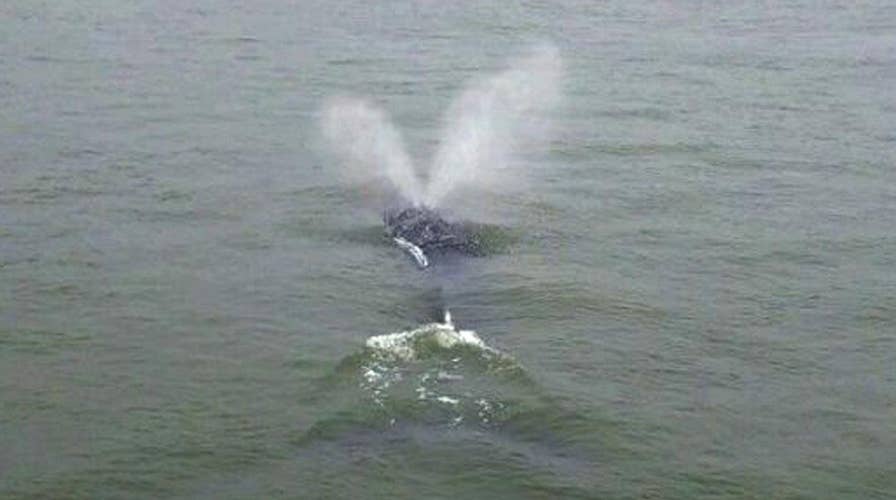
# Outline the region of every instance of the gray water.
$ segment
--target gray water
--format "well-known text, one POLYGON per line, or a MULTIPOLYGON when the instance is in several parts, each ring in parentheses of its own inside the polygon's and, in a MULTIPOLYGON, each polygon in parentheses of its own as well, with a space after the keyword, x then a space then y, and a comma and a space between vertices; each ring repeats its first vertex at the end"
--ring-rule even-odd
POLYGON ((896 10, 890 2, 560 2, 551 6, 530 2, 195 2, 6 0, 0 14, 0 498, 891 498, 896 488, 896 177, 896 10), (414 157, 426 158, 439 143, 440 116, 467 80, 496 71, 531 43, 555 43, 566 64, 565 100, 555 112, 555 134, 544 150, 515 158, 532 180, 524 191, 494 195, 476 221, 500 226, 511 244, 489 256, 446 263, 423 272, 383 237, 378 212, 335 174, 315 119, 325 98, 341 95, 367 96, 392 114, 414 157), (495 351, 428 344, 417 360, 388 359, 364 347, 367 339, 439 320, 444 308, 495 351), (370 369, 382 370, 395 385, 372 387, 370 369), (423 390, 446 395, 456 402, 417 397, 423 390))

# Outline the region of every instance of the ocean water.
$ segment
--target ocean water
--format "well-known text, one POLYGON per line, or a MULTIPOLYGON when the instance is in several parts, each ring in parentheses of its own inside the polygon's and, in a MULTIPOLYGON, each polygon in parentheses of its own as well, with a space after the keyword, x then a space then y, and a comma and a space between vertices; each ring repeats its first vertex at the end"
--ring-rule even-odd
POLYGON ((896 474, 896 14, 892 1, 684 2, 405 2, 6 0, 0 14, 0 498, 640 498, 894 498, 896 474), (359 186, 339 178, 333 156, 321 143, 318 116, 327 98, 362 95, 389 112, 414 158, 428 158, 439 145, 442 115, 467 82, 502 69, 508 60, 538 43, 553 43, 564 62, 563 99, 553 110, 553 134, 542 148, 520 151, 512 160, 529 182, 482 198, 482 205, 448 207, 469 219, 498 226, 507 243, 489 256, 441 262, 423 271, 383 236, 379 213, 359 186), (449 309, 457 330, 442 322, 449 309))

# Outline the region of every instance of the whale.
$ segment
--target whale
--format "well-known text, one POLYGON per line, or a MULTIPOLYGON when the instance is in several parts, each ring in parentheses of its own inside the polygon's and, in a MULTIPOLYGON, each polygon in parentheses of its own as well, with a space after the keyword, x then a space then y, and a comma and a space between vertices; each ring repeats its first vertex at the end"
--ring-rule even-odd
POLYGON ((460 222, 449 222, 434 209, 424 206, 411 205, 384 210, 383 219, 387 236, 400 248, 409 254, 415 261, 419 268, 424 269, 430 266, 431 257, 453 253, 465 255, 478 256, 483 254, 483 247, 476 234, 468 225, 460 222))

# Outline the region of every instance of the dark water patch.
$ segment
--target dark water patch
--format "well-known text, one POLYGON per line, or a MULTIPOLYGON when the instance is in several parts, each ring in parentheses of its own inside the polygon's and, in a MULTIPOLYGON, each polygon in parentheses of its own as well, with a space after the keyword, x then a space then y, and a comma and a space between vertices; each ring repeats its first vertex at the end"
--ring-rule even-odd
POLYGON ((72 251, 63 256, 51 261, 50 265, 60 266, 60 268, 69 268, 89 271, 94 272, 102 267, 101 255, 88 256, 77 252, 72 251))
POLYGON ((896 337, 881 335, 876 335, 871 332, 881 332, 885 329, 896 323, 896 297, 891 296, 889 297, 878 297, 871 300, 871 304, 863 305, 860 312, 856 314, 855 320, 865 328, 871 328, 868 340, 878 345, 896 345, 896 337))
POLYGON ((609 119, 641 118, 656 121, 670 121, 679 116, 679 113, 673 113, 669 111, 665 111, 659 108, 642 107, 642 108, 611 110, 602 111, 597 114, 600 118, 609 119))
POLYGON ((703 144, 679 143, 656 143, 654 144, 646 143, 644 144, 620 145, 606 145, 597 149, 598 152, 609 154, 616 156, 649 156, 675 154, 695 154, 704 151, 708 146, 703 144))
MULTIPOLYGON (((26 268, 22 270, 27 270, 30 266, 34 266, 43 259, 41 256, 32 254, 28 255, 21 255, 26 252, 22 252, 18 254, 9 254, 0 256, 0 270, 12 270, 17 267, 26 268)), ((2 235, 0 239, 4 238, 2 235)))
POLYGON ((262 39, 251 36, 240 36, 236 37, 232 37, 224 38, 220 39, 221 42, 229 44, 243 45, 247 45, 258 44, 262 42, 262 39))
POLYGON ((10 189, 0 193, 0 200, 5 203, 12 204, 35 205, 40 205, 55 204, 58 200, 72 197, 76 198, 83 197, 89 197, 104 194, 103 190, 97 188, 83 187, 58 186, 40 187, 35 186, 10 189))
POLYGON ((191 190, 177 189, 166 189, 161 191, 154 193, 153 198, 157 201, 162 203, 169 202, 192 202, 195 196, 195 191, 191 190))
POLYGON ((17 352, 40 355, 49 355, 69 351, 75 348, 82 347, 91 340, 92 335, 81 333, 39 330, 13 330, 5 332, 0 332, 0 347, 17 352))
POLYGON ((84 159, 97 158, 103 156, 104 152, 100 150, 91 148, 65 148, 58 153, 60 158, 65 159, 77 159, 79 160, 84 159))
POLYGON ((275 196, 278 200, 289 201, 293 203, 305 213, 322 214, 338 210, 343 211, 357 208, 359 201, 363 201, 358 191, 340 186, 330 185, 317 185, 300 189, 282 192, 275 196))
POLYGON ((179 208, 143 207, 145 208, 127 208, 114 210, 115 213, 126 217, 131 220, 148 223, 168 223, 173 222, 194 221, 203 217, 201 215, 208 215, 214 217, 221 214, 211 213, 205 214, 191 207, 179 208))
POLYGON ((76 175, 67 173, 58 173, 51 175, 42 175, 30 180, 5 188, 0 187, 0 203, 30 205, 43 205, 56 204, 62 202, 81 202, 88 199, 119 194, 121 190, 115 187, 96 170, 86 170, 76 175))
POLYGON ((328 65, 337 67, 344 66, 380 67, 384 64, 388 64, 388 60, 380 58, 364 58, 342 57, 327 60, 328 65))
POLYGON ((32 296, 50 298, 56 300, 62 300, 70 303, 76 301, 88 292, 80 285, 72 282, 54 282, 34 285, 31 290, 32 296))
POLYGON ((607 155, 619 157, 642 157, 676 155, 692 155, 704 152, 713 148, 713 144, 707 143, 687 143, 683 142, 673 143, 656 143, 624 144, 618 143, 590 144, 570 144, 560 150, 561 154, 565 149, 575 156, 584 155, 589 158, 599 155, 607 155))
POLYGON ((25 57, 26 62, 27 61, 45 63, 63 63, 67 61, 66 59, 59 58, 51 56, 44 54, 33 54, 25 57))
POLYGON ((251 251, 269 250, 277 247, 277 239, 269 232, 260 230, 260 229, 247 228, 222 238, 220 243, 230 249, 234 250, 251 251))

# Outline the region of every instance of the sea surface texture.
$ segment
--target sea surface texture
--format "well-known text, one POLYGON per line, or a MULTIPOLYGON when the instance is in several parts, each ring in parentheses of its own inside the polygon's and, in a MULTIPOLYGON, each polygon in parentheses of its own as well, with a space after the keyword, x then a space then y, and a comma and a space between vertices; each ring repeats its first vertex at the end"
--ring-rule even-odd
POLYGON ((896 494, 896 8, 892 1, 564 1, 560 2, 4 0, 0 6, 0 498, 590 499, 886 499, 896 494), (476 195, 477 204, 445 204, 442 213, 489 226, 494 249, 485 256, 440 260, 423 271, 383 233, 380 210, 362 185, 347 181, 321 135, 320 112, 328 99, 356 95, 387 111, 416 164, 424 166, 442 141, 443 115, 468 82, 493 75, 538 44, 554 47, 564 66, 560 101, 549 110, 553 127, 541 146, 515 150, 507 166, 518 170, 519 185, 476 195))

